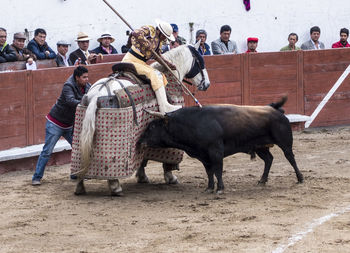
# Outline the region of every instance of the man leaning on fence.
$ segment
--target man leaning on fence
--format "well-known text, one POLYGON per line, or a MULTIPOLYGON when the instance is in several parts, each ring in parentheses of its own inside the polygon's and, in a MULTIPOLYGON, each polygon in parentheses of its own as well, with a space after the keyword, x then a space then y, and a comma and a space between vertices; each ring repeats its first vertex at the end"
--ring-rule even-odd
MULTIPOLYGON (((63 136, 72 146, 73 130, 73 126, 75 118, 76 107, 80 102, 84 94, 88 92, 90 85, 88 82, 88 70, 82 66, 78 66, 74 71, 73 75, 71 75, 63 85, 62 93, 46 117, 46 127, 45 144, 37 162, 36 169, 32 179, 32 185, 35 186, 41 185, 41 180, 43 176, 46 165, 50 157, 57 142, 63 136)), ((70 176, 73 180, 74 177, 70 176)))

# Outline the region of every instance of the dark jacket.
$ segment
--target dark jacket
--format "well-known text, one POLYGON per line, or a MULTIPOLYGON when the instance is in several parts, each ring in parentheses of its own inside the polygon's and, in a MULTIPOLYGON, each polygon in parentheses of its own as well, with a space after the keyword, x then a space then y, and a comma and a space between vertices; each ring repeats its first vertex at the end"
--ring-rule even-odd
POLYGON ((11 44, 11 48, 14 49, 15 53, 16 53, 17 61, 27 61, 28 58, 33 58, 34 61, 38 59, 37 58, 36 55, 31 52, 31 51, 26 48, 21 49, 17 48, 14 44, 11 44))
MULTIPOLYGON (((80 58, 81 60, 80 64, 87 65, 87 61, 86 57, 82 51, 78 47, 78 49, 72 52, 69 56, 69 58, 73 65, 74 65, 77 59, 80 58)), ((91 53, 95 53, 93 51, 89 50, 87 50, 91 53)))
MULTIPOLYGON (((58 53, 55 60, 58 67, 66 67, 66 66, 61 55, 59 54, 58 53)), ((72 66, 73 65, 69 58, 68 57, 68 61, 67 59, 69 66, 72 66)))
MULTIPOLYGON (((100 46, 92 50, 94 53, 98 54, 100 53, 106 55, 104 54, 108 54, 108 52, 107 52, 103 49, 101 45, 100 46)), ((111 45, 109 46, 113 49, 112 50, 111 54, 118 54, 117 50, 111 45)))
POLYGON ((56 57, 56 53, 50 48, 46 42, 45 43, 44 45, 40 45, 34 40, 36 39, 32 39, 28 44, 27 47, 30 51, 36 55, 38 60, 47 59, 53 59, 56 57), (49 51, 51 53, 47 56, 46 56, 45 51, 49 51))
POLYGON ((83 94, 72 74, 67 80, 64 85, 60 96, 57 100, 55 105, 52 108, 49 114, 55 119, 62 123, 66 125, 73 126, 75 118, 76 107, 80 102, 83 96, 85 94, 87 93, 91 85, 89 84, 85 85, 85 93, 83 94))
POLYGON ((198 52, 202 55, 211 55, 210 46, 206 43, 204 43, 205 48, 205 52, 203 54, 202 49, 201 47, 198 48, 198 52))
POLYGON ((16 55, 15 50, 6 43, 5 42, 5 46, 1 47, 0 48, 0 63, 15 61, 17 60, 17 56, 16 55))

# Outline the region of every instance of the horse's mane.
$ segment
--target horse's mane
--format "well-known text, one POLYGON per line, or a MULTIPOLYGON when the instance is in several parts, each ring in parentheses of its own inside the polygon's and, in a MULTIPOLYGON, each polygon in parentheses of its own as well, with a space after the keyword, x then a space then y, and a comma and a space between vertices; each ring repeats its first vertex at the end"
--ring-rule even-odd
MULTIPOLYGON (((186 54, 186 51, 183 49, 188 46, 184 45, 181 45, 162 54, 163 57, 170 62, 178 65, 177 68, 178 67, 183 67, 178 64, 181 63, 180 65, 183 65, 186 54)), ((157 62, 156 62, 152 64, 152 66, 160 71, 162 71, 165 69, 157 62)))

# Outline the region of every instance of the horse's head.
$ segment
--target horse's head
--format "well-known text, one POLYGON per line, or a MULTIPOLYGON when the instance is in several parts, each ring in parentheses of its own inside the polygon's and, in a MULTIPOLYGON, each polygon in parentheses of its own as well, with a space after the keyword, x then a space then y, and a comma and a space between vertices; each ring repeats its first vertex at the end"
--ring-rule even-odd
POLYGON ((204 91, 208 89, 210 85, 210 82, 209 78, 202 55, 199 54, 198 50, 200 43, 200 39, 194 46, 190 46, 190 45, 187 46, 191 53, 193 59, 191 67, 187 74, 185 76, 186 78, 191 79, 193 83, 197 86, 199 90, 203 90, 204 91))
MULTIPOLYGON (((179 79, 182 80, 186 77, 186 78, 191 80, 191 83, 195 85, 198 89, 203 91, 207 90, 210 85, 210 82, 203 58, 198 52, 199 42, 195 46, 185 45, 180 46, 164 53, 163 56, 165 58, 176 66, 177 70, 174 71, 174 74, 178 74, 179 79)), ((156 65, 160 66, 156 62, 153 66, 157 68, 156 65)))

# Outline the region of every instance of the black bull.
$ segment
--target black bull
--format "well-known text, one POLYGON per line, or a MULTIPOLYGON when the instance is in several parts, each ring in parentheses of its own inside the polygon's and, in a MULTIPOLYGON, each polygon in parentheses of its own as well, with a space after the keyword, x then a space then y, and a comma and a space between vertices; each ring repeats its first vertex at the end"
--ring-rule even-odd
POLYGON ((223 158, 230 155, 240 152, 251 154, 252 158, 256 153, 265 163, 264 171, 259 183, 266 184, 273 157, 269 150, 270 144, 276 144, 281 148, 285 156, 294 169, 299 183, 303 183, 303 176, 297 166, 292 149, 293 141, 293 137, 291 127, 289 121, 281 108, 286 100, 286 96, 279 102, 264 106, 209 105, 202 108, 196 107, 187 107, 168 114, 162 118, 156 119, 149 124, 139 141, 140 146, 159 147, 168 147, 177 148, 183 150, 190 156, 199 159, 203 164, 206 170, 208 177, 208 186, 207 190, 211 192, 214 190, 214 173, 217 179, 217 192, 222 194, 224 187, 222 178, 223 164, 223 158))

